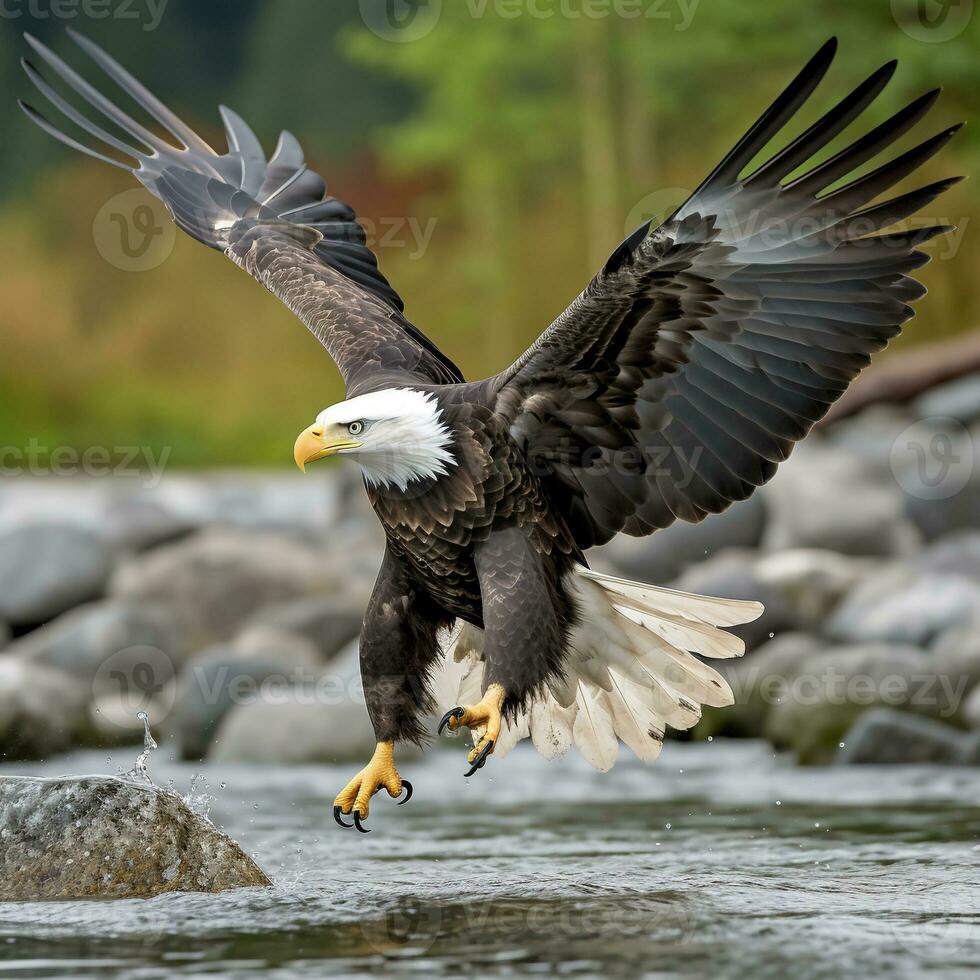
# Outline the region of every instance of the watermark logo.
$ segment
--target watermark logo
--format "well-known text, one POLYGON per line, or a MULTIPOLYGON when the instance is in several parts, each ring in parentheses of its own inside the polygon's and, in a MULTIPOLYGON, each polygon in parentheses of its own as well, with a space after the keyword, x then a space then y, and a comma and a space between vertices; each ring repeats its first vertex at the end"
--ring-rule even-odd
POLYGON ((73 20, 84 18, 97 21, 109 19, 140 22, 143 32, 153 31, 159 26, 169 0, 0 0, 0 19, 16 20, 25 16, 33 20, 73 20))
POLYGON ((401 896, 395 905, 386 911, 381 919, 363 921, 361 925, 362 932, 369 945, 378 952, 390 957, 402 954, 415 956, 429 949, 439 935, 442 924, 442 907, 436 903, 428 902, 413 896, 401 896))
POLYGON ((147 645, 137 645, 122 649, 106 657, 96 672, 92 685, 94 706, 104 722, 128 731, 133 730, 134 720, 141 712, 146 714, 150 724, 157 724, 170 713, 176 701, 176 671, 173 661, 162 649, 147 645))
POLYGON ((142 188, 133 188, 113 196, 98 212, 93 222, 93 240, 101 256, 113 266, 124 271, 147 271, 161 265, 172 253, 176 237, 176 228, 162 204, 142 188))
POLYGON ((969 431, 959 422, 952 418, 936 417, 919 421, 905 429, 894 442, 890 454, 890 465, 895 480, 910 497, 926 500, 941 500, 950 498, 963 490, 971 479, 974 467, 974 449, 969 431))
POLYGON ((929 43, 937 43, 950 40, 961 34, 971 19, 973 11, 973 0, 891 0, 891 7, 894 20, 901 30, 913 39, 929 43))
POLYGON ((426 36, 434 29, 441 15, 442 0, 359 0, 359 7, 361 18, 367 28, 373 33, 384 40, 400 43, 418 40, 426 36))

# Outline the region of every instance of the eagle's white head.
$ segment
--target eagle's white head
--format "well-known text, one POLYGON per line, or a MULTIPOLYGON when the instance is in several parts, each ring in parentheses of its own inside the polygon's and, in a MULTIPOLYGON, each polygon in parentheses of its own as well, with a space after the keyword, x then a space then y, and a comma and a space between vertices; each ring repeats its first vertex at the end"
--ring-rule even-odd
POLYGON ((386 487, 395 486, 404 492, 413 481, 446 474, 456 461, 451 448, 452 434, 443 417, 437 400, 432 394, 405 388, 390 388, 352 398, 326 408, 317 417, 315 422, 300 434, 294 446, 294 459, 302 471, 308 462, 334 455, 353 456, 360 465, 369 484, 386 487))

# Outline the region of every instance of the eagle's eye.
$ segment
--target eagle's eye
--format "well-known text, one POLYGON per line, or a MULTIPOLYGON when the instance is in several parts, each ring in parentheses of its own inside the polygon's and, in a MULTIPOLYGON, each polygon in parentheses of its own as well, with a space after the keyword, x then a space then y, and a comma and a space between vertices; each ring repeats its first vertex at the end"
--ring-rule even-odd
POLYGON ((364 430, 364 422, 357 420, 349 423, 347 426, 348 431, 350 435, 355 436, 359 435, 364 430))

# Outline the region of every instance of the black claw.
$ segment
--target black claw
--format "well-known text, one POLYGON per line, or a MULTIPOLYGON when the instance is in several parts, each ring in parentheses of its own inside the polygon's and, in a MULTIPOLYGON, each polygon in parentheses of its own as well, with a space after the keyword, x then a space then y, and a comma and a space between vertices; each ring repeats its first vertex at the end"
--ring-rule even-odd
POLYGON ((396 803, 400 806, 406 804, 412 798, 413 792, 412 784, 408 780, 402 779, 402 787, 405 789, 406 793, 405 797, 396 803))
POLYGON ((367 828, 363 827, 360 821, 362 819, 359 811, 355 809, 353 812, 354 827, 361 833, 366 834, 372 832, 367 828))
POLYGON ((437 734, 441 735, 452 718, 458 719, 462 717, 464 713, 464 709, 458 706, 447 711, 441 720, 438 727, 437 734))
POLYGON ((484 747, 473 761, 470 770, 463 775, 468 778, 484 766, 488 757, 494 746, 494 741, 490 740, 484 747))
POLYGON ((342 808, 338 805, 333 806, 333 815, 336 823, 345 829, 349 829, 355 825, 346 823, 341 818, 342 808))

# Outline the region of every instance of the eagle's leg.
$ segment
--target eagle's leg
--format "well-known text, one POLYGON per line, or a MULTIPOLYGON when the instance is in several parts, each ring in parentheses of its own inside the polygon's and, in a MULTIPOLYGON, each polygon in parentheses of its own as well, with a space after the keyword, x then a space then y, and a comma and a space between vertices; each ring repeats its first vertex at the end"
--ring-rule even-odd
POLYGON ((369 814, 369 803, 372 796, 382 788, 386 789, 391 797, 398 798, 405 789, 405 798, 399 801, 398 806, 407 803, 412 795, 412 784, 400 777, 394 764, 394 745, 392 741, 378 742, 373 758, 344 788, 337 796, 334 802, 334 817, 337 823, 345 827, 353 826, 362 833, 370 832, 360 824, 369 814), (342 822, 341 814, 345 815, 353 813, 353 825, 342 822))
POLYGON ((504 688, 499 684, 491 684, 479 702, 471 706, 453 708, 443 716, 438 729, 440 733, 446 728, 454 732, 461 727, 468 727, 474 732, 474 747, 467 756, 472 768, 464 775, 471 776, 484 765, 488 756, 492 753, 500 732, 502 721, 502 709, 506 696, 504 688))

